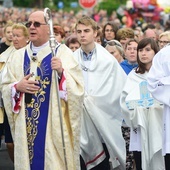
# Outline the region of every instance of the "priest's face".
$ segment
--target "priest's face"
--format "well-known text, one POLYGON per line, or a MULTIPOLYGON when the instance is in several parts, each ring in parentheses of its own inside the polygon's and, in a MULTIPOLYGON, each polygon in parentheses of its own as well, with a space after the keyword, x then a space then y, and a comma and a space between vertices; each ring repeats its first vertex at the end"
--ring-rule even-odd
POLYGON ((44 15, 43 11, 35 11, 37 12, 33 12, 30 16, 28 22, 27 21, 26 25, 29 31, 29 38, 32 43, 33 41, 34 46, 40 46, 47 42, 49 39, 49 28, 44 19, 44 15))
POLYGON ((79 42, 80 42, 81 46, 85 46, 93 44, 95 40, 95 38, 97 35, 97 31, 95 31, 93 30, 91 25, 85 26, 87 25, 82 24, 78 24, 76 30, 77 37, 79 42))

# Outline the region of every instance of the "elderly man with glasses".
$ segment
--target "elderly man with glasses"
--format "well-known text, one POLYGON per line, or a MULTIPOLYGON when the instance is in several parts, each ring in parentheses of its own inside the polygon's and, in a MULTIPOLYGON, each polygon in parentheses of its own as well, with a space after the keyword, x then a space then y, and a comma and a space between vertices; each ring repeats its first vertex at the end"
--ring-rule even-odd
POLYGON ((82 75, 77 62, 74 59, 71 51, 64 44, 56 44, 55 56, 52 55, 52 51, 49 45, 49 32, 51 31, 45 21, 43 11, 36 11, 30 14, 28 21, 26 25, 28 29, 30 42, 26 47, 16 51, 8 63, 6 72, 8 75, 7 77, 4 71, 2 81, 2 91, 4 98, 4 103, 12 133, 15 146, 15 154, 14 158, 15 162, 15 170, 40 170, 47 169, 51 170, 55 169, 60 170, 74 170, 79 169, 79 150, 80 128, 80 117, 82 109, 82 103, 84 91, 82 75), (62 134, 65 138, 63 145, 62 134), (63 129, 59 126, 62 124, 63 129), (62 111, 62 115, 58 113, 62 111))

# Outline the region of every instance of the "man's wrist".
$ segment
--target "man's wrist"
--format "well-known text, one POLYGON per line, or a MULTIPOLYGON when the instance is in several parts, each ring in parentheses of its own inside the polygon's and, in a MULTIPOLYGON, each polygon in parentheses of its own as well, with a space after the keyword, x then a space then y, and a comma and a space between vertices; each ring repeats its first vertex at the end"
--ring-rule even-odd
POLYGON ((19 92, 18 88, 18 84, 19 83, 15 84, 14 88, 15 87, 17 94, 19 92))
POLYGON ((58 72, 58 78, 61 79, 62 75, 62 73, 59 74, 58 72))
POLYGON ((58 78, 61 79, 62 78, 63 70, 63 69, 59 72, 58 73, 58 78))

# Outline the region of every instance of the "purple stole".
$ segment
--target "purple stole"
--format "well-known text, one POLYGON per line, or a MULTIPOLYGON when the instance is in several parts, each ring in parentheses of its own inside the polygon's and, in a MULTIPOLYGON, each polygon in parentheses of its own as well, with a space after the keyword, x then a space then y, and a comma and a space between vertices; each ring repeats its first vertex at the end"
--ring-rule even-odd
MULTIPOLYGON (((48 116, 49 105, 50 93, 52 71, 51 68, 51 53, 44 58, 38 66, 37 69, 37 81, 39 81, 40 90, 34 95, 32 95, 32 100, 30 104, 26 104, 25 113, 27 133, 27 138, 29 155, 30 163, 31 170, 44 170, 45 152, 46 132, 48 116)), ((30 59, 28 56, 27 50, 25 53, 24 62, 24 74, 27 75, 30 73, 30 59)))

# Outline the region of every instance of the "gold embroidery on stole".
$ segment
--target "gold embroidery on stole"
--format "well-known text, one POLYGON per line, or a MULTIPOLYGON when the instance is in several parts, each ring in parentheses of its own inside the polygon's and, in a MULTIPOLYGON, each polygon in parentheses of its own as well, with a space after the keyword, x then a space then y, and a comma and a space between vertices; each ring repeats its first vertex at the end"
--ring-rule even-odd
POLYGON ((27 136, 28 146, 29 154, 30 164, 32 164, 32 160, 34 156, 34 141, 38 133, 38 119, 41 113, 40 114, 40 109, 41 105, 45 100, 45 92, 44 88, 45 90, 50 83, 47 76, 44 80, 40 80, 40 78, 38 75, 36 78, 40 83, 40 87, 41 87, 37 93, 35 93, 36 101, 37 101, 36 103, 34 98, 33 97, 31 103, 26 105, 29 108, 33 108, 31 113, 29 117, 28 111, 29 110, 25 109, 26 122, 27 136))

